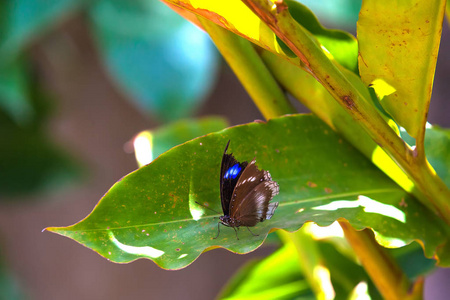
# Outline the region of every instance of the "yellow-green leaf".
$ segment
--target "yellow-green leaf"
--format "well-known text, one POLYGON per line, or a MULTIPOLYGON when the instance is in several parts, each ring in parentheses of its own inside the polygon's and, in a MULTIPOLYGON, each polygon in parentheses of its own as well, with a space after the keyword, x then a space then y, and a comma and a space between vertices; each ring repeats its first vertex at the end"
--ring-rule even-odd
POLYGON ((381 104, 400 126, 404 127, 410 135, 416 138, 423 132, 426 120, 431 93, 440 39, 445 8, 445 1, 416 1, 367 0, 363 2, 358 23, 357 33, 360 49, 359 62, 360 76, 367 85, 375 83, 374 87, 378 95, 382 96, 381 104))
MULTIPOLYGON (((166 2, 203 17, 249 40, 259 46, 284 57, 288 57, 277 41, 276 36, 270 28, 263 22, 240 0, 215 1, 207 0, 163 0, 166 2)), ((290 58, 289 59, 299 61, 295 58, 290 58)))

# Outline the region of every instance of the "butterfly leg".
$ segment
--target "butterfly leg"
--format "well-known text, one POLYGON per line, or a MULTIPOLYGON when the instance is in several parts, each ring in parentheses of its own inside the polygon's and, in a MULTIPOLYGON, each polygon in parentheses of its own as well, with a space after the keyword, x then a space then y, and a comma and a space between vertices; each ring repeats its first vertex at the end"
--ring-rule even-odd
POLYGON ((248 231, 254 236, 259 236, 259 234, 255 234, 248 228, 250 227, 247 227, 248 231))
POLYGON ((218 222, 218 231, 217 236, 212 239, 217 239, 220 233, 220 222, 218 222))
POLYGON ((232 227, 235 231, 237 240, 239 240, 237 230, 238 229, 240 228, 238 226, 236 230, 236 227, 232 227))

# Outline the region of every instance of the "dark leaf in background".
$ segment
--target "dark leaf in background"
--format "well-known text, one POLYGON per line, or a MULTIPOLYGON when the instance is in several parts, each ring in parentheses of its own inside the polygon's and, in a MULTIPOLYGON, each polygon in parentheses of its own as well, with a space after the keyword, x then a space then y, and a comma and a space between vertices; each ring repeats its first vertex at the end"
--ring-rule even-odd
POLYGON ((174 120, 189 116, 200 104, 214 82, 217 74, 218 60, 214 47, 206 33, 185 20, 159 1, 140 1, 102 0, 95 3, 90 10, 92 24, 102 57, 111 75, 139 107, 151 113, 158 118, 164 120, 174 120))
POLYGON ((16 122, 20 125, 25 125, 30 123, 35 114, 27 88, 28 74, 27 70, 22 60, 18 60, 10 63, 1 64, 0 60, 0 110, 2 110, 16 122))
POLYGON ((31 43, 35 41, 47 30, 79 9, 83 1, 73 0, 23 0, 19 1, 9 0, 3 0, 0 4, 0 109, 2 109, 17 122, 21 124, 29 122, 35 113, 33 110, 29 94, 27 90, 27 81, 30 80, 24 57, 26 56, 26 49, 31 43))
POLYGON ((85 4, 88 1, 80 0, 2 0, 0 7, 0 61, 12 61, 23 52, 24 48, 37 39, 44 31, 49 29, 57 23, 63 20, 71 14, 80 9, 81 5, 85 4))
POLYGON ((17 196, 45 190, 55 190, 77 177, 80 169, 73 160, 69 157, 68 153, 54 144, 44 131, 44 127, 50 108, 50 100, 40 87, 39 82, 32 74, 26 66, 26 62, 22 62, 15 65, 10 69, 17 70, 17 77, 0 76, 5 81, 0 81, 0 103, 4 103, 12 109, 7 111, 0 108, 0 136, 3 140, 0 144, 0 200, 6 196, 17 196), (22 106, 21 101, 26 101, 26 106, 22 106))
MULTIPOLYGON (((424 142, 426 155, 428 160, 433 167, 436 172, 448 187, 450 187, 450 162, 449 158, 450 148, 450 129, 442 128, 438 126, 432 126, 428 123, 426 128, 425 135, 425 140, 424 142)), ((404 139, 409 145, 414 146, 415 144, 415 139, 410 136, 403 128, 400 131, 402 139, 404 139)))

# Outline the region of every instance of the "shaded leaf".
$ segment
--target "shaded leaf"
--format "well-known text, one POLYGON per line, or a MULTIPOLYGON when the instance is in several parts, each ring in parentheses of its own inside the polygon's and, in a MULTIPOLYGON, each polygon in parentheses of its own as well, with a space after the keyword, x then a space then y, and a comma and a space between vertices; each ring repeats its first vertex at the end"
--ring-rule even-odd
POLYGON ((406 276, 413 282, 417 277, 425 275, 435 268, 435 261, 432 259, 428 259, 423 256, 423 251, 418 243, 412 243, 406 246, 394 249, 386 249, 396 260, 406 276))
POLYGON ((440 40, 445 6, 445 1, 384 1, 363 1, 358 23, 359 59, 359 67, 362 80, 368 85, 372 84, 380 98, 381 104, 399 125, 405 128, 412 137, 416 138, 425 125, 427 116, 440 40))
POLYGON ((74 239, 114 262, 129 262, 139 258, 149 258, 163 268, 175 269, 184 267, 191 263, 204 251, 221 246, 235 253, 246 253, 260 246, 271 228, 282 228, 290 231, 297 230, 304 222, 312 221, 322 226, 328 225, 340 218, 345 218, 356 228, 372 227, 376 232, 378 241, 384 246, 397 247, 418 239, 424 246, 426 257, 434 256, 437 247, 447 243, 448 237, 445 225, 413 198, 408 195, 360 154, 316 118, 309 115, 295 115, 273 119, 266 123, 257 122, 231 128, 199 138, 174 148, 160 156, 150 164, 124 177, 109 190, 88 217, 74 225, 66 227, 50 227, 49 230, 74 239), (251 160, 254 156, 259 167, 270 171, 272 178, 280 184, 280 194, 274 198, 280 203, 272 219, 259 224, 252 229, 259 236, 254 236, 246 230, 240 230, 238 241, 232 228, 222 228, 219 239, 212 239, 217 233, 217 215, 196 204, 196 200, 220 212, 219 187, 219 173, 223 149, 230 138, 231 142, 229 150, 240 161, 251 160))
MULTIPOLYGON (((50 104, 45 94, 40 88, 35 77, 32 81, 28 74, 20 86, 30 108, 31 113, 23 121, 11 118, 11 113, 0 109, 0 135, 4 141, 0 146, 0 196, 16 196, 58 188, 77 177, 81 169, 65 151, 54 144, 46 135, 44 131, 45 122, 48 115, 50 104)), ((0 102, 13 100, 2 98, 10 95, 3 92, 0 96, 0 102)))
POLYGON ((287 0, 286 2, 289 8, 289 12, 296 21, 308 30, 311 34, 315 36, 322 46, 326 48, 329 53, 331 53, 334 59, 343 66, 357 74, 358 72, 358 42, 352 35, 344 31, 338 30, 329 30, 323 27, 311 11, 305 6, 294 0, 287 0))
POLYGON ((131 1, 102 0, 96 2, 90 10, 92 25, 100 50, 109 70, 116 81, 132 98, 140 108, 152 113, 157 117, 164 120, 176 120, 180 118, 189 116, 199 105, 211 88, 217 75, 218 63, 216 52, 208 36, 196 27, 179 16, 160 1, 131 1))
MULTIPOLYGON (((426 129, 424 142, 425 146, 425 150, 427 159, 433 168, 446 185, 450 188, 450 160, 448 156, 450 149, 450 129, 442 128, 436 125, 431 126, 429 123, 426 129)), ((415 141, 403 128, 400 132, 402 138, 410 145, 415 146, 415 141)))
POLYGON ((353 29, 352 31, 356 31, 356 23, 358 19, 358 15, 361 7, 361 0, 323 0, 319 2, 315 0, 300 0, 303 4, 310 8, 319 18, 323 23, 328 24, 332 24, 333 26, 341 28, 342 27, 353 29))
POLYGON ((4 64, 0 64, 0 109, 4 110, 14 121, 20 124, 29 123, 33 116, 34 112, 30 97, 28 80, 30 80, 30 75, 23 62, 21 61, 15 61, 14 63, 4 64))
POLYGON ((134 150, 139 167, 149 163, 163 153, 176 146, 196 137, 220 130, 227 127, 228 123, 225 119, 218 117, 206 117, 206 118, 191 120, 183 120, 154 129, 140 132, 133 140, 134 150))
POLYGON ((22 286, 21 286, 16 277, 2 262, 0 265, 0 288, 1 292, 0 299, 9 300, 13 300, 28 299, 25 297, 25 293, 22 286))

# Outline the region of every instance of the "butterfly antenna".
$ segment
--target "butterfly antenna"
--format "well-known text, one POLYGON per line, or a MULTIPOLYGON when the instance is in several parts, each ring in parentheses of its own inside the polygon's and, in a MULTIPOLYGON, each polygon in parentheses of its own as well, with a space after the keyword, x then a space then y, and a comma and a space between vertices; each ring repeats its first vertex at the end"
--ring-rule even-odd
POLYGON ((217 239, 220 233, 220 222, 218 222, 218 233, 216 237, 212 239, 217 239))
POLYGON ((196 201, 194 202, 201 206, 210 210, 218 214, 220 214, 220 213, 211 208, 208 207, 196 201))

